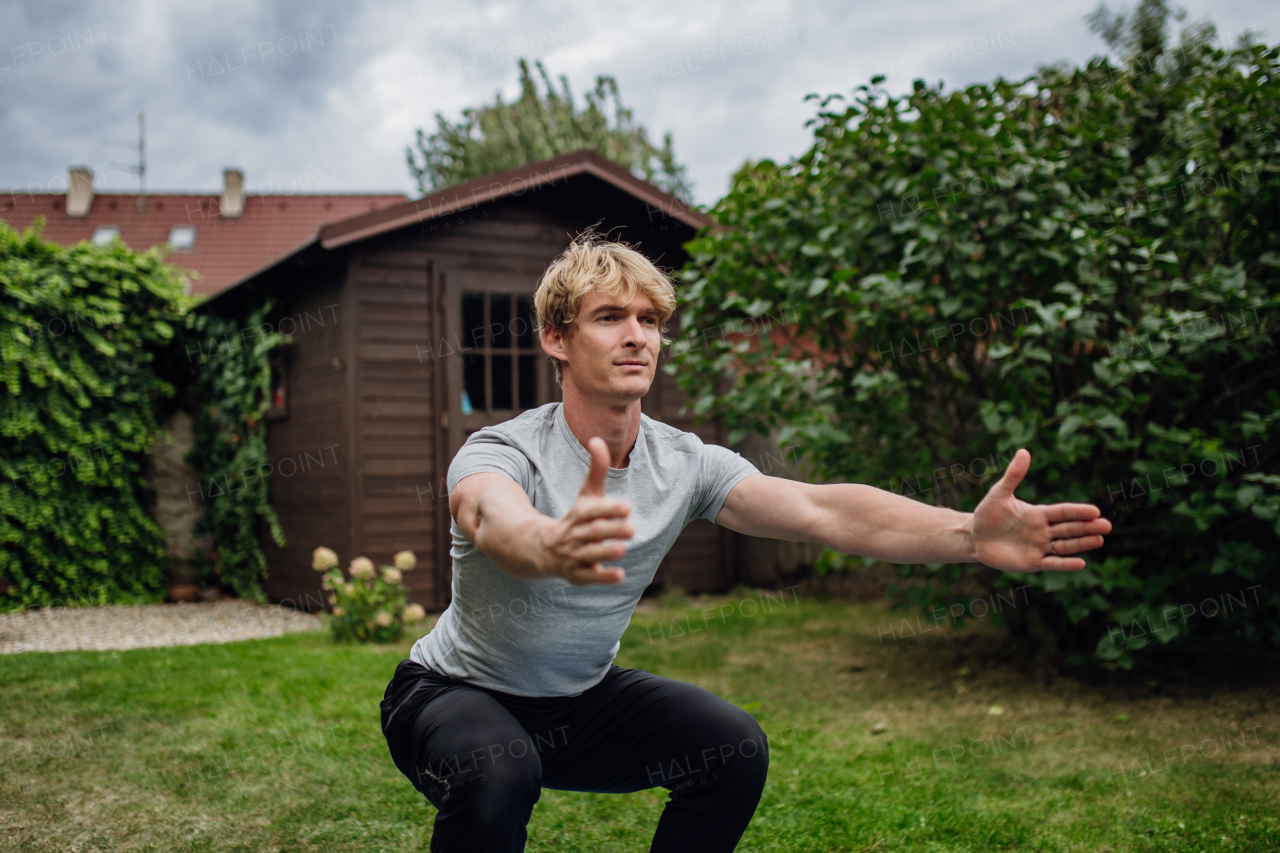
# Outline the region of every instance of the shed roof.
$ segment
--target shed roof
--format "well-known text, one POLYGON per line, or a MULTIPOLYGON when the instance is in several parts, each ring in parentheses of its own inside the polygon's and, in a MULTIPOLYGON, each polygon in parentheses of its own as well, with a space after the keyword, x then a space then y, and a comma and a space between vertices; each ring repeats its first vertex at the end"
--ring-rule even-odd
POLYGON ((333 222, 321 229, 319 239, 324 249, 331 249, 414 224, 441 217, 506 197, 518 197, 533 189, 556 184, 578 175, 591 175, 624 191, 648 205, 696 230, 712 223, 712 219, 678 198, 631 174, 627 169, 588 149, 581 149, 554 158, 482 177, 416 200, 385 208, 339 222, 333 222))
POLYGON ((534 189, 557 185, 578 176, 592 176, 628 194, 664 215, 682 223, 695 231, 714 223, 713 219, 680 199, 631 174, 627 169, 588 149, 581 149, 557 157, 476 179, 419 199, 384 207, 322 226, 315 239, 297 246, 290 252, 248 273, 201 306, 224 301, 221 297, 240 291, 254 280, 294 259, 314 259, 330 250, 505 198, 517 198, 534 189))

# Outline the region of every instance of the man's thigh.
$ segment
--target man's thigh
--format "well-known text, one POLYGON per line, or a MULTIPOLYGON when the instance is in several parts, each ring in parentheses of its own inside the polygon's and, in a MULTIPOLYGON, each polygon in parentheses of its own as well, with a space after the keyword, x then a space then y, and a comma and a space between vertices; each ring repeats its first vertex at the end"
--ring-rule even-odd
POLYGON ((710 782, 743 761, 767 761, 767 738, 751 715, 703 688, 641 671, 613 666, 602 682, 584 693, 581 701, 562 721, 556 748, 541 752, 543 788, 608 793, 625 793, 661 786, 673 789, 710 782))

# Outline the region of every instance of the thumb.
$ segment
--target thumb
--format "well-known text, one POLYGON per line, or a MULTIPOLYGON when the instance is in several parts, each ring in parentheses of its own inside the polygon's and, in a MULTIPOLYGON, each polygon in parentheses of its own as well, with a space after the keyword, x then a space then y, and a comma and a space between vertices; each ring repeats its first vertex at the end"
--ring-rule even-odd
POLYGON ((1021 447, 1015 454, 1004 474, 988 493, 997 497, 1013 496, 1016 489, 1029 471, 1031 457, 1029 451, 1021 447))
POLYGON ((595 436, 588 441, 586 448, 591 457, 590 468, 580 491, 580 495, 587 495, 605 497, 605 482, 609 460, 607 446, 602 438, 595 436))

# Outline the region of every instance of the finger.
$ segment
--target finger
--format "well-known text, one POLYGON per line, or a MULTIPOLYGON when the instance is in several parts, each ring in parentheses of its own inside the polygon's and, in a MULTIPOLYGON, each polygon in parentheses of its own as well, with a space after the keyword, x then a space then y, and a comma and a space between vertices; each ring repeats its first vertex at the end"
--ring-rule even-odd
POLYGON ((1050 538, 1061 540, 1092 535, 1104 535, 1111 532, 1111 522, 1105 519, 1096 519, 1088 522, 1064 522, 1050 526, 1049 531, 1050 538))
POLYGON ((1082 558, 1074 557, 1060 557, 1048 555, 1044 557, 1033 571, 1077 571, 1083 569, 1086 564, 1082 558))
POLYGON ((1103 537, 1099 535, 1093 535, 1067 539, 1058 539, 1054 541, 1053 549, 1058 555, 1075 554, 1084 551, 1100 548, 1104 543, 1103 537))
POLYGON ((591 458, 589 470, 580 491, 580 495, 589 495, 604 497, 605 493, 605 480, 610 461, 607 446, 603 439, 594 435, 587 443, 586 448, 591 458))
POLYGON ((626 544, 616 541, 594 542, 575 545, 568 550, 569 557, 582 563, 593 564, 621 558, 626 552, 626 544))
POLYGON ((1030 465, 1030 453, 1024 448, 1019 448, 1000 480, 991 489, 988 496, 1003 497, 1012 496, 1028 472, 1030 465))
POLYGON ((624 518, 629 515, 630 509, 629 503, 625 501, 586 496, 573 508, 574 522, 599 518, 624 518))
POLYGON ((1057 523, 1067 521, 1087 521, 1101 517, 1101 511, 1096 505, 1080 503, 1059 503, 1041 507, 1045 512, 1047 520, 1051 523, 1057 523))
POLYGON ((572 531, 573 536, 584 542, 592 542, 610 539, 631 539, 634 535, 634 526, 621 517, 599 518, 592 521, 575 525, 572 531))
POLYGON ((592 584, 616 584, 625 579, 625 570, 618 567, 607 567, 589 566, 572 569, 567 574, 566 579, 575 586, 584 586, 592 584))

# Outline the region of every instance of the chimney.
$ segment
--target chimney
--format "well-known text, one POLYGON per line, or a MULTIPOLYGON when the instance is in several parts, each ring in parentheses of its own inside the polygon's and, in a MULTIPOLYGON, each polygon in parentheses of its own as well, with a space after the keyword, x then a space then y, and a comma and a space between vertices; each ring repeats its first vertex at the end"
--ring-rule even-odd
POLYGON ((242 170, 229 168, 223 171, 224 183, 224 189, 219 201, 220 214, 224 218, 240 218, 243 214, 245 207, 245 198, 243 184, 244 178, 242 170))
POLYGON ((89 167, 75 166, 69 168, 69 178, 66 203, 67 216, 80 218, 85 217, 89 214, 94 199, 93 174, 89 167))

